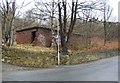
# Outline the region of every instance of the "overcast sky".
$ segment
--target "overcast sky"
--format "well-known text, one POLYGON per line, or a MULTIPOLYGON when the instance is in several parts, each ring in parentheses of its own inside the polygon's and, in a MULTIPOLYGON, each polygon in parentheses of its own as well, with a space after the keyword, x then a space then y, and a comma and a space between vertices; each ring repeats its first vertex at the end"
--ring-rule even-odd
POLYGON ((117 22, 118 20, 118 3, 120 0, 109 0, 109 3, 110 5, 113 9, 113 14, 112 14, 116 19, 117 22))
MULTIPOLYGON (((120 0, 108 0, 108 4, 111 4, 109 5, 113 8, 112 19, 114 21, 118 21, 118 3, 120 0)), ((31 8, 32 8, 34 3, 31 3, 30 5, 22 9, 22 11, 25 11, 31 8)), ((16 3, 20 5, 21 4, 23 0, 15 0, 18 2, 16 3)), ((33 1, 35 0, 25 0, 25 3, 28 3, 33 1)), ((49 0, 44 0, 47 2, 49 0)))

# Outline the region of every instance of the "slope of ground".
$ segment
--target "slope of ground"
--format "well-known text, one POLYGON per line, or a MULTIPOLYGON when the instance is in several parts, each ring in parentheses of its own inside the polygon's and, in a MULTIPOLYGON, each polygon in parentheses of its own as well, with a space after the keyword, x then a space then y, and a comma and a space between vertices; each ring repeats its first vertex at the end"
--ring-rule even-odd
POLYGON ((87 51, 96 51, 100 50, 104 51, 107 50, 105 51, 113 50, 117 50, 118 48, 118 39, 111 40, 106 42, 106 45, 104 47, 104 40, 102 39, 96 38, 92 39, 92 40, 91 44, 94 46, 87 51))

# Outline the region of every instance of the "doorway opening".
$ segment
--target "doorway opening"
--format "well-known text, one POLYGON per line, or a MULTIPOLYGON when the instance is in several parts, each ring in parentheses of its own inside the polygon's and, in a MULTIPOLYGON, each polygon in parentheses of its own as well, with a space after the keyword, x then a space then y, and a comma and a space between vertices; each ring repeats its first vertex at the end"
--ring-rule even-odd
POLYGON ((31 35, 31 44, 35 39, 36 35, 36 31, 33 31, 31 35))

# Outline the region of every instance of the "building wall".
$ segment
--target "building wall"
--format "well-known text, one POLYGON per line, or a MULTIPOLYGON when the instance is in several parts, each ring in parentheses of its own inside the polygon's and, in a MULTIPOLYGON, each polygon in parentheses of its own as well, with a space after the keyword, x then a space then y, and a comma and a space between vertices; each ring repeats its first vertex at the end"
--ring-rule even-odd
POLYGON ((45 46, 50 47, 51 46, 52 38, 52 34, 50 30, 41 29, 43 30, 39 29, 38 30, 36 33, 36 37, 33 43, 35 45, 41 46, 45 46))
MULTIPOLYGON (((50 47, 52 43, 52 35, 51 30, 47 29, 39 28, 34 28, 36 29, 32 29, 24 30, 16 32, 16 40, 17 44, 32 44, 38 46, 43 46, 50 47), (35 37, 33 41, 32 39, 32 32, 35 31, 35 37)), ((71 45, 85 44, 87 42, 83 41, 86 40, 81 37, 81 36, 73 34, 72 35, 70 42, 71 45)))
POLYGON ((31 44, 32 40, 31 42, 31 37, 32 33, 31 35, 32 30, 25 30, 27 31, 16 32, 16 40, 17 44, 31 44))
POLYGON ((16 32, 16 40, 17 44, 31 44, 41 46, 45 46, 50 47, 51 45, 52 39, 52 35, 50 30, 44 29, 29 29, 31 30, 27 30, 16 32), (33 42, 32 38, 32 33, 33 31, 37 31, 35 33, 35 37, 33 42))

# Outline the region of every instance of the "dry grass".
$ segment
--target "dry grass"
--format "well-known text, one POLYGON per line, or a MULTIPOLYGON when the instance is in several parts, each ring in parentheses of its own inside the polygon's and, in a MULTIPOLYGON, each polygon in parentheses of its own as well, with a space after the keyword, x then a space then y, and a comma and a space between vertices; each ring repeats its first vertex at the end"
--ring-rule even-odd
MULTIPOLYGON (((54 49, 50 48, 36 46, 28 45, 16 45, 10 48, 4 48, 3 50, 3 54, 2 59, 4 60, 3 62, 15 65, 29 67, 43 67, 41 68, 48 67, 52 67, 57 64, 57 60, 56 51, 54 49)), ((106 55, 106 53, 102 52, 86 52, 85 50, 81 51, 77 51, 73 52, 74 51, 69 50, 70 53, 69 56, 65 57, 67 56, 61 56, 61 64, 67 64, 65 65, 76 64, 85 63, 87 62, 96 60, 109 57, 116 56, 116 54, 115 53, 111 53, 106 55)), ((113 42, 112 46, 114 44, 113 42)))
POLYGON ((18 44, 14 46, 11 48, 19 49, 32 52, 55 52, 55 49, 51 48, 42 47, 38 46, 33 46, 30 44, 24 45, 26 44, 18 44))
POLYGON ((107 50, 105 51, 116 50, 118 49, 118 40, 117 39, 113 40, 107 41, 105 47, 104 45, 104 41, 105 40, 96 38, 91 40, 93 41, 90 43, 94 46, 91 48, 87 50, 90 51, 100 51, 98 50, 102 51, 107 50))
POLYGON ((8 48, 3 48, 3 57, 2 55, 3 62, 16 65, 20 66, 31 67, 50 67, 56 64, 55 58, 56 52, 55 54, 55 50, 48 48, 35 46, 29 45, 18 45, 8 48))

